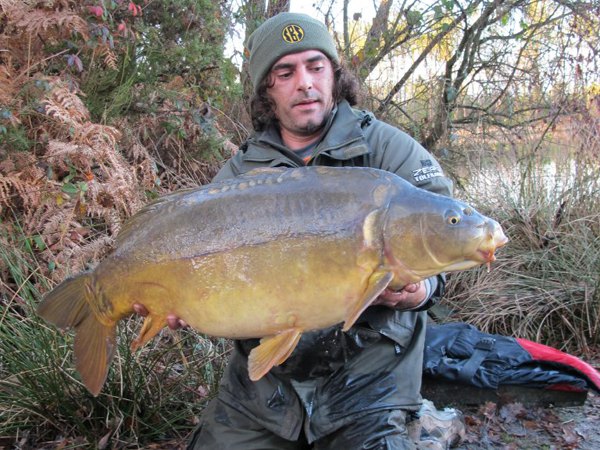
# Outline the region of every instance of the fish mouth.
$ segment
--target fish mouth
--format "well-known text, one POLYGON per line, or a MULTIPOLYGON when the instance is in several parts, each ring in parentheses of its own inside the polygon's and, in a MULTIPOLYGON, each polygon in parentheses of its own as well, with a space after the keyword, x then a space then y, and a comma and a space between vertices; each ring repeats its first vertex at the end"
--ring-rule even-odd
POLYGON ((481 257, 481 261, 484 262, 490 263, 495 261, 496 259, 495 253, 495 249, 490 250, 486 250, 478 249, 477 254, 481 257))
POLYGON ((446 266, 444 270, 448 272, 457 271, 463 271, 483 264, 487 265, 489 271, 492 262, 496 261, 496 251, 507 243, 508 239, 504 235, 504 239, 495 241, 491 243, 487 240, 480 245, 473 253, 464 260, 446 266))
POLYGON ((496 260, 496 251, 508 243, 508 239, 498 224, 494 222, 491 226, 491 231, 485 236, 476 252, 477 258, 483 263, 487 263, 489 265, 496 260))

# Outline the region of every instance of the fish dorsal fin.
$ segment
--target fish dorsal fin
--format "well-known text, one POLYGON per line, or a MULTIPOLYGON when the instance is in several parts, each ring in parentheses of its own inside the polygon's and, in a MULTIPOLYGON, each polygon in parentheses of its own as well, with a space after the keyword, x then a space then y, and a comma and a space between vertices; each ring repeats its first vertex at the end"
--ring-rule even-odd
POLYGON ((349 313, 344 323, 343 331, 348 331, 367 307, 369 307, 372 303, 388 285, 393 278, 393 273, 389 271, 384 271, 380 270, 373 273, 369 279, 367 287, 363 295, 353 308, 349 313))
POLYGON ((263 377, 274 366, 282 364, 291 354, 295 348, 301 336, 301 330, 297 328, 291 328, 273 336, 269 336, 261 339, 260 345, 254 348, 249 354, 248 363, 249 376, 252 381, 256 381, 263 377))

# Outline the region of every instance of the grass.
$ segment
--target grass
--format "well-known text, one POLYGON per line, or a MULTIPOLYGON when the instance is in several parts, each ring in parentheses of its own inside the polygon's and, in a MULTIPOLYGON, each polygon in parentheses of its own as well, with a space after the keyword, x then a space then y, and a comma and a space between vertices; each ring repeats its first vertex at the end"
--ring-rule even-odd
POLYGON ((15 239, 5 236, 0 251, 0 266, 3 270, 2 299, 0 306, 0 447, 15 444, 37 448, 138 448, 150 443, 165 443, 167 449, 184 441, 196 423, 196 419, 208 399, 215 391, 229 348, 226 340, 209 340, 190 331, 174 332, 166 331, 137 354, 130 353, 129 344, 140 324, 138 320, 132 319, 122 324, 119 331, 118 350, 102 393, 96 398, 90 395, 81 384, 72 362, 72 337, 70 333, 62 334, 41 320, 35 313, 36 304, 41 297, 38 287, 46 290, 47 282, 36 277, 36 269, 15 239))

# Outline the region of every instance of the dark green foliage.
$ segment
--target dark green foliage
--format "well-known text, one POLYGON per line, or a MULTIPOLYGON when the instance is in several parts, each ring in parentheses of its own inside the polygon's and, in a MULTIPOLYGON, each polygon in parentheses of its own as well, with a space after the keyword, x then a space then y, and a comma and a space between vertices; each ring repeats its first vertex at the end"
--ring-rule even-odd
POLYGON ((99 52, 88 52, 83 64, 87 71, 83 78, 82 89, 87 95, 87 105, 95 119, 111 120, 127 112, 138 103, 146 104, 149 98, 162 90, 162 86, 177 77, 186 88, 192 90, 206 101, 218 104, 234 82, 229 64, 224 61, 223 53, 227 20, 219 3, 203 0, 169 0, 144 4, 143 13, 132 17, 124 11, 126 4, 108 3, 106 7, 106 19, 98 20, 98 34, 106 34, 108 47, 99 52))

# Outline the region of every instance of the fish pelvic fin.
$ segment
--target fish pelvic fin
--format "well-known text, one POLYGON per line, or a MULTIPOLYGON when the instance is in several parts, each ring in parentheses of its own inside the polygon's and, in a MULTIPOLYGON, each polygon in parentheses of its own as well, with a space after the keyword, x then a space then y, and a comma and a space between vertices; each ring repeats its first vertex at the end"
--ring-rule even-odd
POLYGON ((389 284, 393 278, 393 273, 390 271, 375 271, 369 279, 366 290, 361 298, 353 306, 344 322, 343 331, 348 331, 358 319, 363 312, 364 312, 389 284))
POLYGON ((276 335, 263 338, 258 346, 251 350, 248 359, 248 364, 249 376, 252 381, 257 381, 270 371, 273 366, 277 366, 281 364, 290 356, 297 345, 302 333, 301 329, 295 328, 285 330, 276 335))
POLYGON ((73 328, 76 334, 74 348, 75 364, 85 386, 94 396, 98 395, 106 379, 109 365, 114 355, 115 345, 115 332, 116 324, 106 325, 99 321, 88 301, 96 301, 90 288, 90 274, 84 273, 72 278, 68 278, 47 294, 38 307, 37 313, 47 321, 62 329, 73 328))
POLYGON ((136 339, 132 342, 130 347, 132 351, 136 351, 157 335, 159 331, 167 325, 166 318, 159 318, 159 316, 150 314, 151 315, 146 316, 139 334, 136 339))

